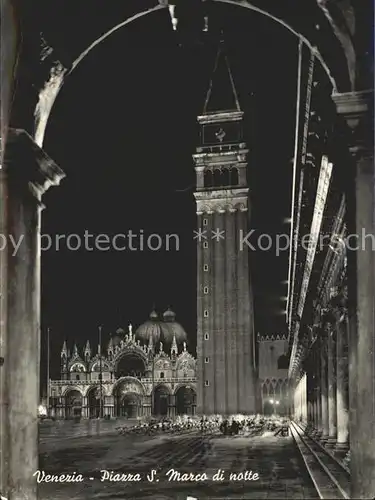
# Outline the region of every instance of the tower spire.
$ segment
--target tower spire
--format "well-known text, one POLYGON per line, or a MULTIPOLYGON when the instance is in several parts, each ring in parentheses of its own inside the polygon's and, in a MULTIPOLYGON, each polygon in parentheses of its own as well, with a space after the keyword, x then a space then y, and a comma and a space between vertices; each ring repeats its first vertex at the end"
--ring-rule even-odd
POLYGON ((238 96, 225 47, 223 35, 221 31, 221 38, 219 43, 214 66, 207 93, 203 109, 203 114, 213 113, 223 111, 241 111, 238 96))

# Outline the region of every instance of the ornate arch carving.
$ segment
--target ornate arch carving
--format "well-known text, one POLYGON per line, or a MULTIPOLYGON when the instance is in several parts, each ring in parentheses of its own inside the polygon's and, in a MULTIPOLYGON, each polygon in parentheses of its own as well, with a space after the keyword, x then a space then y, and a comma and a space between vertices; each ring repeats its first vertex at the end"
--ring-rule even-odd
POLYGON ((69 393, 70 392, 77 392, 82 396, 80 397, 84 397, 84 389, 80 386, 74 385, 76 386, 69 386, 67 387, 63 390, 61 395, 64 397, 66 397, 69 393))
POLYGON ((180 384, 179 382, 173 390, 173 395, 176 395, 178 391, 182 388, 185 388, 194 391, 195 394, 197 394, 197 390, 196 385, 195 383, 187 383, 181 382, 180 384))
POLYGON ((123 385, 123 393, 129 392, 133 392, 140 395, 146 395, 146 390, 144 385, 139 379, 129 376, 125 376, 127 377, 122 377, 117 380, 114 384, 112 388, 112 395, 117 396, 117 392, 123 385))

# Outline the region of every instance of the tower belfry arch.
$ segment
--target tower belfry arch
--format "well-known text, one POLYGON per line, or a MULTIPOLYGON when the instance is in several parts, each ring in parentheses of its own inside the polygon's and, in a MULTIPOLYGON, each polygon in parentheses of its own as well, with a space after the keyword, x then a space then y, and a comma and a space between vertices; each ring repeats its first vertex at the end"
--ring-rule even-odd
POLYGON ((202 114, 197 118, 201 131, 201 142, 193 156, 196 174, 196 190, 195 194, 198 231, 202 231, 203 237, 197 239, 197 346, 199 380, 197 401, 198 411, 204 414, 215 414, 254 413, 256 409, 256 390, 254 366, 254 344, 253 307, 251 299, 248 252, 238 244, 239 235, 248 233, 249 213, 249 190, 247 180, 247 160, 248 150, 243 139, 243 117, 224 44, 220 42, 214 68, 202 114))

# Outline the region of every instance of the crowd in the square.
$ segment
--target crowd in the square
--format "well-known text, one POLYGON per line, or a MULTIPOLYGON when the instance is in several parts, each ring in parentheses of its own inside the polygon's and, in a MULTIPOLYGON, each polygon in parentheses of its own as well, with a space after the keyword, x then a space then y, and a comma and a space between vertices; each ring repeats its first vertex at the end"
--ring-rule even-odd
POLYGON ((150 418, 147 420, 138 421, 135 425, 126 425, 122 426, 117 429, 120 434, 142 434, 146 435, 161 434, 173 434, 192 433, 213 434, 227 436, 234 436, 238 435, 251 437, 268 433, 272 433, 276 436, 285 436, 289 435, 289 421, 287 417, 255 415, 234 415, 227 417, 221 415, 199 416, 194 416, 182 415, 173 419, 165 417, 157 418, 150 418))

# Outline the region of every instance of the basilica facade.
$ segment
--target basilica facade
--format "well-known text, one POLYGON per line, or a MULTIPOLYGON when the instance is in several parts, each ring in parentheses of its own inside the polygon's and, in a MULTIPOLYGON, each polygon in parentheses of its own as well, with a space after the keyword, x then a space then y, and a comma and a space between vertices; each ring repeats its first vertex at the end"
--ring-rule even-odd
POLYGON ((183 328, 176 320, 174 312, 169 309, 160 317, 154 310, 150 315, 149 319, 138 328, 134 334, 130 324, 127 332, 120 328, 110 337, 105 353, 99 344, 96 354, 92 350, 88 340, 82 351, 75 344, 71 352, 65 341, 61 353, 61 379, 51 380, 49 386, 49 404, 50 415, 59 418, 78 418, 117 417, 141 418, 153 415, 169 417, 185 414, 192 415, 196 414, 196 359, 187 349, 187 334, 183 328))

